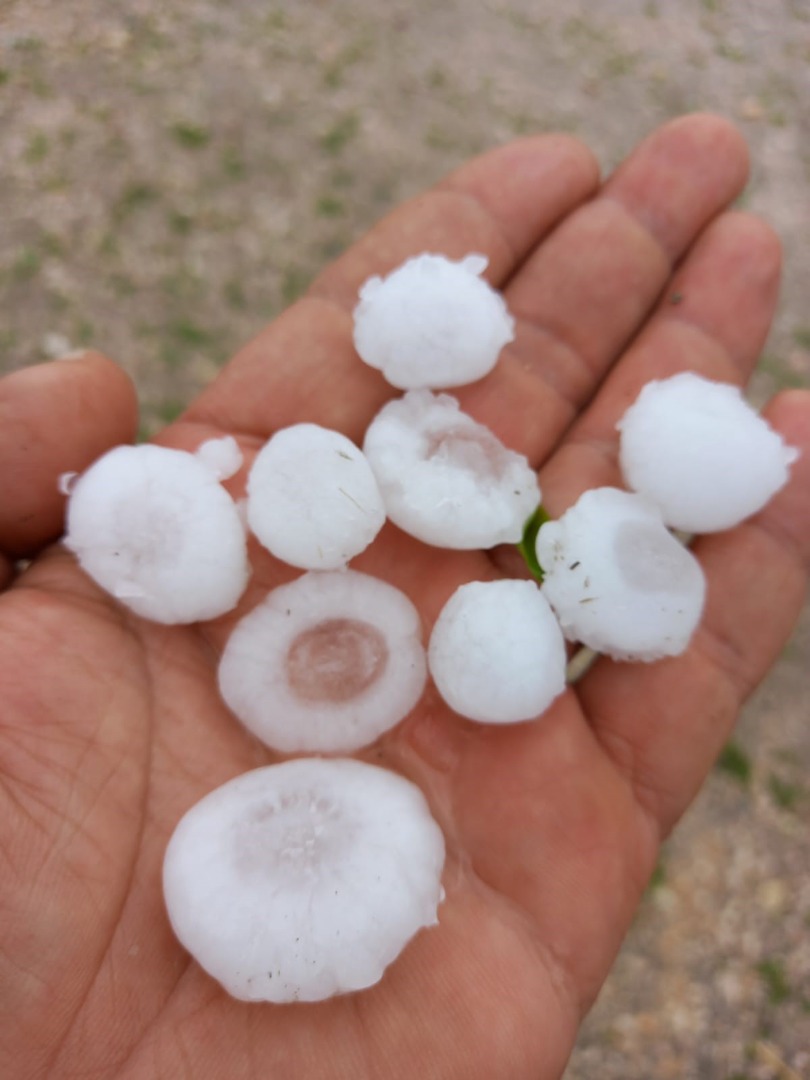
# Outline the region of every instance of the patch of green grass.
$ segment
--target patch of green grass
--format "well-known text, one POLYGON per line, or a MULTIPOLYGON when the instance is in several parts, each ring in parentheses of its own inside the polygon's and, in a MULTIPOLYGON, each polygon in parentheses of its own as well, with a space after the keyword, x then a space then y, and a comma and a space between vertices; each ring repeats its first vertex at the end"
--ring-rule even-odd
POLYGON ((360 125, 359 117, 356 112, 349 112, 339 119, 328 129, 324 132, 320 139, 320 146, 327 153, 333 156, 340 154, 345 148, 357 135, 360 125))
POLYGON ((11 273, 12 280, 18 283, 25 283, 30 281, 39 273, 42 263, 42 257, 40 252, 34 248, 29 247, 21 250, 12 264, 11 273))
POLYGON ((721 0, 701 0, 701 4, 704 10, 711 14, 719 13, 722 9, 722 5, 721 0))
POLYGON ((181 318, 170 323, 167 329, 172 340, 178 344, 192 348, 200 348, 212 345, 216 339, 216 335, 206 328, 194 323, 187 319, 181 318))
POLYGON ((776 805, 781 809, 788 810, 794 810, 803 792, 800 785, 785 780, 773 772, 768 778, 768 791, 776 805))
POLYGON ((810 326, 803 326, 796 327, 793 332, 793 338, 797 346, 803 350, 810 352, 810 326))
POLYGON ((24 160, 29 164, 37 164, 43 161, 49 152, 50 146, 49 140, 44 132, 38 131, 33 134, 30 138, 24 154, 24 160))
POLYGON ((156 410, 157 414, 164 423, 169 424, 176 420, 183 412, 185 408, 185 404, 181 401, 174 399, 167 399, 157 405, 156 410))
POLYGON ((766 987, 769 1004, 778 1006, 791 996, 791 989, 784 968, 783 962, 777 958, 767 958, 757 965, 756 970, 766 987))
POLYGON ((280 9, 275 9, 265 15, 264 24, 266 29, 271 31, 276 30, 282 30, 286 29, 288 24, 286 15, 284 11, 280 9))
POLYGON ((437 150, 452 150, 456 148, 457 144, 456 138, 442 126, 436 123, 431 123, 428 127, 424 135, 424 142, 426 147, 437 150))
POLYGON ((45 256, 52 257, 58 257, 64 255, 64 246, 59 236, 49 231, 44 231, 41 235, 39 243, 40 249, 45 256))
POLYGON ((332 261, 342 254, 346 249, 348 245, 348 241, 347 237, 335 234, 324 241, 320 246, 320 254, 325 261, 332 261))
POLYGON ((0 87, 8 83, 10 79, 10 72, 6 69, 0 69, 0 87))
POLYGON ((227 147, 223 152, 221 159, 221 166, 223 174, 230 179, 237 180, 244 179, 247 174, 247 165, 244 159, 237 149, 233 147, 227 147))
POLYGON ((323 72, 323 82, 329 89, 336 89, 343 85, 347 71, 361 61, 367 59, 373 48, 373 39, 370 34, 366 33, 357 36, 344 47, 325 68, 323 72))
POLYGON ((807 384, 807 379, 798 372, 793 370, 779 357, 773 354, 763 354, 758 363, 759 368, 772 379, 779 389, 804 388, 807 384))
POLYGON ((724 59, 737 63, 745 63, 749 58, 747 53, 743 50, 726 42, 721 41, 716 44, 714 50, 716 55, 724 59))
POLYGON ((223 295, 229 306, 236 310, 244 310, 247 306, 247 298, 241 282, 237 278, 232 278, 226 282, 223 288, 223 295))
POLYGON ((119 254, 120 247, 117 235, 112 231, 108 229, 102 236, 97 246, 97 254, 107 257, 113 257, 119 254))
POLYGON ((598 25, 590 18, 575 16, 567 20, 562 27, 562 36, 570 43, 576 45, 594 45, 599 44, 604 45, 610 43, 610 35, 603 27, 598 25))
POLYGON ((621 77, 632 73, 638 65, 640 55, 636 53, 617 51, 607 58, 602 67, 602 76, 610 78, 621 77))
POLYGON ((716 763, 716 768, 737 780, 741 784, 746 785, 750 782, 752 773, 752 764, 749 755, 737 742, 729 741, 723 749, 716 763))
POLYGON ((666 867, 662 859, 659 859, 653 871, 647 884, 647 892, 651 893, 660 888, 666 883, 667 877, 666 867))
POLYGON ((71 337, 74 342, 78 345, 87 346, 94 340, 96 332, 93 323, 86 319, 79 319, 74 325, 71 337))
POLYGON ((15 51, 28 54, 38 53, 42 51, 44 44, 43 40, 33 35, 25 35, 17 38, 13 43, 13 47, 15 51))
POLYGON ((430 89, 435 90, 443 89, 448 83, 448 77, 445 69, 438 65, 434 65, 427 74, 427 84, 430 89))
POLYGON ((309 275, 300 267, 291 266, 284 270, 281 283, 281 297, 284 307, 289 306, 297 300, 305 293, 310 281, 309 275))
POLYGON ((120 221, 139 210, 152 203, 157 199, 159 194, 158 190, 148 183, 137 181, 129 184, 124 190, 117 201, 113 209, 113 216, 116 220, 120 221))
POLYGON ((643 8, 643 12, 646 17, 650 19, 658 19, 660 15, 660 12, 658 4, 655 0, 647 0, 643 8))
POLYGON ((315 207, 315 211, 318 217, 332 218, 339 217, 345 214, 346 210, 344 202, 340 199, 332 195, 327 194, 319 197, 316 202, 315 207))
POLYGON ((203 285, 200 277, 187 267, 181 265, 175 270, 163 276, 161 280, 161 286, 165 293, 176 301, 198 301, 203 285))
POLYGON ((176 143, 186 149, 196 150, 205 147, 210 141, 211 135, 208 129, 200 125, 184 121, 178 121, 172 125, 170 132, 176 143))
POLYGON ((532 114, 522 111, 509 116, 509 124, 512 131, 515 135, 524 135, 537 130, 537 122, 532 114))
POLYGON ((176 235, 181 236, 187 236, 192 230, 194 222, 191 216, 182 212, 173 209, 168 212, 167 219, 170 230, 176 235))
POLYGON ((132 296, 137 290, 135 283, 131 277, 124 273, 115 273, 110 276, 110 283, 117 296, 124 297, 132 296))
POLYGON ((30 88, 34 95, 41 99, 48 99, 55 96, 53 89, 49 83, 40 74, 35 74, 31 77, 30 84, 30 88))

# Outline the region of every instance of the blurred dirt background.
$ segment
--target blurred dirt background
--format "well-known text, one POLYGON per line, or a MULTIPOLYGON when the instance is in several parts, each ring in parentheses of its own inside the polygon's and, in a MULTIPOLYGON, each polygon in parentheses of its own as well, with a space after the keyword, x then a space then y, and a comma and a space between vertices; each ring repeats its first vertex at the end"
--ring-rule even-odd
MULTIPOLYGON (((242 342, 298 295, 319 267, 392 206, 474 153, 523 133, 559 129, 580 135, 598 152, 607 172, 652 126, 684 112, 708 107, 737 120, 749 140, 755 167, 743 204, 773 223, 785 243, 786 267, 782 306, 752 391, 758 402, 778 388, 810 384, 810 0, 609 0, 561 3, 550 0, 390 0, 385 5, 367 0, 0 0, 0 371, 91 344, 119 360, 136 379, 142 397, 144 436, 172 418, 242 342)), ((752 701, 703 794, 666 847, 633 932, 579 1040, 565 1080, 793 1080, 810 1074, 810 628, 807 616, 767 684, 752 701)))

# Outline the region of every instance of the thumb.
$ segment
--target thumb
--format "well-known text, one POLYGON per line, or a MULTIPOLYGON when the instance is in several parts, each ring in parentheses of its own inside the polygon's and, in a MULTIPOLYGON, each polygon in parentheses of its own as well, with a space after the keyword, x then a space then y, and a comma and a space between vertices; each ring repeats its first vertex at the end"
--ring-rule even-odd
POLYGON ((86 352, 72 359, 60 360, 21 370, 0 380, 0 580, 13 558, 32 555, 62 534, 65 498, 58 490, 58 479, 63 472, 81 471, 112 446, 133 440, 137 429, 137 397, 129 377, 110 360, 95 352, 86 352))

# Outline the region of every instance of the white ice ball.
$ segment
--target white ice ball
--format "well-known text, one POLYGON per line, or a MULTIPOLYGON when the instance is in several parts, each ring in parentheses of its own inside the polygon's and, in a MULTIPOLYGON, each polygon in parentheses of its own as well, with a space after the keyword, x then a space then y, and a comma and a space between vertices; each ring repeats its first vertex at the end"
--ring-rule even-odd
POLYGON ((418 787, 394 773, 355 761, 304 759, 254 770, 230 781, 204 797, 183 816, 168 845, 163 868, 164 896, 175 935, 203 968, 237 999, 270 1002, 314 1001, 372 986, 420 928, 436 924, 445 851, 443 838, 418 787))
POLYGON ((225 702, 250 730, 271 747, 283 752, 348 752, 364 746, 401 721, 420 699, 428 674, 418 611, 405 595, 389 583, 352 570, 309 573, 274 590, 237 624, 224 650, 219 669, 219 688, 225 702))
POLYGON ((489 430, 461 411, 457 399, 445 394, 435 395, 427 390, 417 390, 387 404, 373 420, 366 433, 363 449, 379 483, 389 518, 404 531, 432 545, 455 549, 476 549, 520 541, 525 523, 541 501, 537 476, 525 457, 506 448, 489 430))
POLYGON ((543 524, 537 538, 537 557, 544 574, 543 591, 557 615, 566 637, 618 659, 650 661, 683 653, 699 621, 705 596, 705 578, 697 560, 666 528, 657 509, 639 495, 608 488, 588 490, 559 520, 543 524))
POLYGON ((331 570, 342 566, 368 546, 385 523, 385 511, 382 498, 372 471, 362 452, 341 433, 310 423, 301 423, 278 431, 261 450, 254 461, 247 483, 247 517, 250 528, 262 544, 278 558, 294 566, 306 569, 331 570))
POLYGON ((566 651, 563 635, 551 608, 533 581, 504 580, 489 582, 475 582, 459 587, 442 610, 432 632, 428 653, 430 673, 443 699, 458 713, 472 720, 488 723, 512 723, 531 719, 540 715, 565 688, 566 651))
POLYGON ((502 297, 480 277, 488 264, 485 256, 473 254, 455 262, 441 255, 425 253, 409 260, 385 278, 371 277, 362 287, 354 315, 354 343, 361 358, 372 367, 380 369, 389 383, 400 389, 456 387, 480 379, 494 367, 502 347, 514 338, 514 322, 502 297))
POLYGON ((788 480, 790 465, 798 456, 746 401, 736 386, 718 383, 688 372, 648 383, 620 421, 620 463, 627 485, 657 504, 668 526, 692 533, 707 533, 731 528, 761 509, 788 480))
POLYGON ((67 511, 65 545, 75 553, 83 569, 102 587, 139 615, 160 623, 188 623, 214 618, 234 608, 245 587, 249 576, 245 534, 236 506, 210 469, 191 453, 147 444, 117 447, 101 457, 72 485, 67 511))

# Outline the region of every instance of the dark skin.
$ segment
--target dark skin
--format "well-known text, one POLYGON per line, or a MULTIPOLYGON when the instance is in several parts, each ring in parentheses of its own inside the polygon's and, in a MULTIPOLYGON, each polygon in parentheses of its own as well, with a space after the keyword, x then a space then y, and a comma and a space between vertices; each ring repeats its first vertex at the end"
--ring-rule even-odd
MULTIPOLYGON (((489 729, 460 720, 430 690, 401 727, 359 757, 396 769, 423 787, 448 840, 440 925, 417 936, 374 989, 314 1005, 264 1006, 234 1002, 188 957, 169 930, 160 890, 161 859, 172 828, 194 801, 228 778, 274 759, 231 718, 215 692, 215 666, 233 617, 194 627, 161 627, 133 618, 96 588, 57 545, 64 507, 54 477, 133 437, 136 405, 129 381, 108 360, 90 355, 21 372, 0 382, 0 573, 5 583, 0 609, 0 1076, 54 1079, 71 1076, 212 1080, 405 1078, 547 1080, 560 1076, 583 1018, 612 964, 666 836, 695 795, 732 728, 741 703, 772 665, 795 623, 805 595, 810 546, 810 393, 782 393, 766 409, 770 422, 804 452, 788 485, 754 520, 694 544, 708 578, 708 603, 701 626, 685 655, 650 666, 600 661, 537 722, 489 729), (34 562, 15 577, 14 558, 24 553, 34 562)), ((754 365, 773 315, 779 272, 779 245, 765 223, 728 209, 746 181, 747 157, 740 136, 721 119, 695 115, 665 126, 645 141, 602 187, 589 151, 568 136, 529 138, 474 160, 429 193, 400 208, 316 280, 309 294, 249 344, 158 442, 191 449, 217 433, 235 433, 248 457, 277 428, 305 419, 336 428, 359 441, 372 415, 395 392, 353 355, 350 314, 360 282, 421 250, 488 253, 490 281, 505 292, 519 331, 493 374, 458 393, 463 408, 537 465, 548 510, 556 516, 587 487, 618 483, 615 422, 646 380, 685 368, 742 385, 754 365)), ((427 632, 455 586, 514 572, 510 554, 429 549, 389 526, 354 565, 400 586, 420 607, 427 632)), ((237 614, 294 572, 254 550, 254 580, 237 614)), ((228 485, 236 495, 244 488, 244 470, 228 485)))

